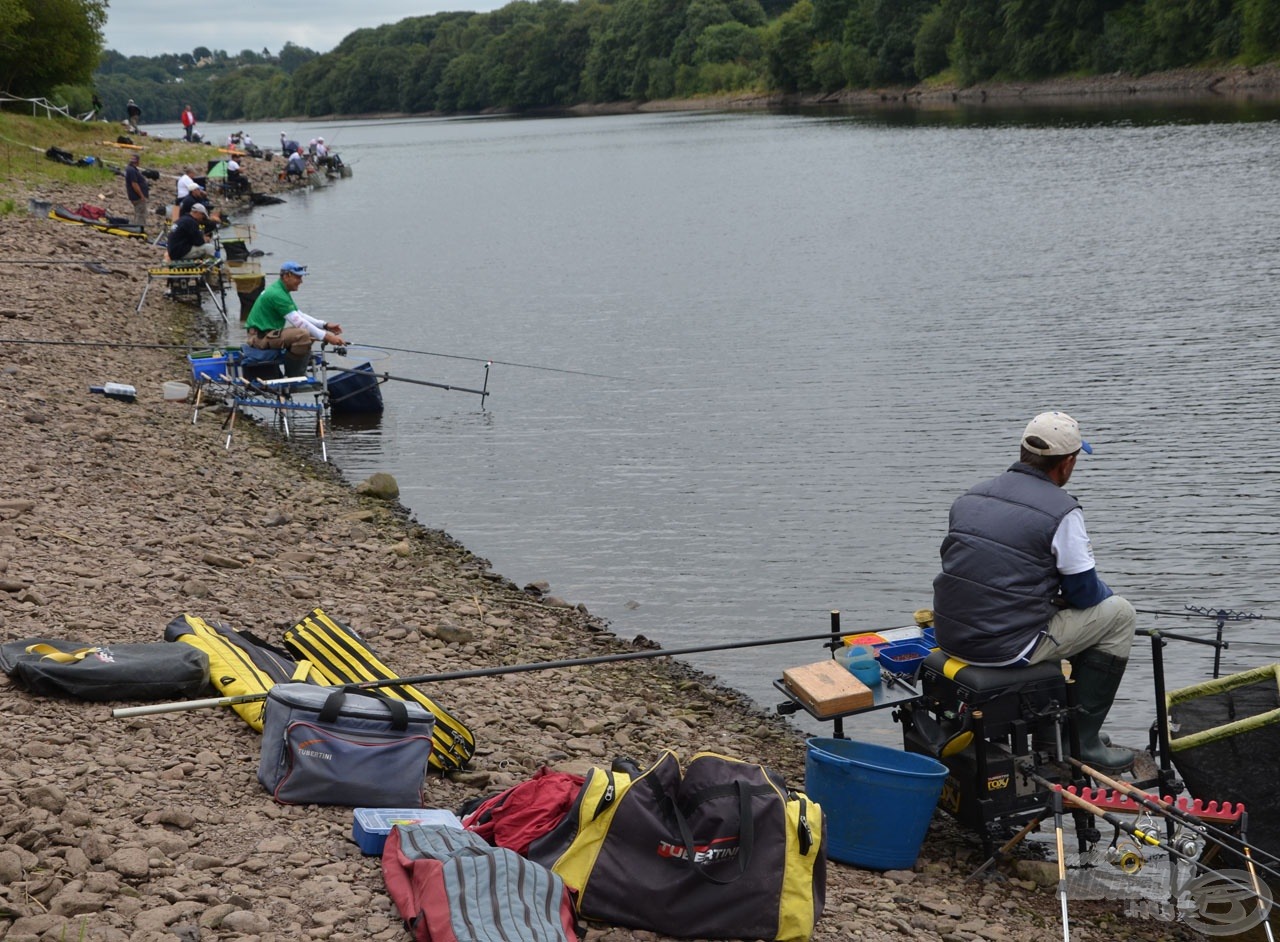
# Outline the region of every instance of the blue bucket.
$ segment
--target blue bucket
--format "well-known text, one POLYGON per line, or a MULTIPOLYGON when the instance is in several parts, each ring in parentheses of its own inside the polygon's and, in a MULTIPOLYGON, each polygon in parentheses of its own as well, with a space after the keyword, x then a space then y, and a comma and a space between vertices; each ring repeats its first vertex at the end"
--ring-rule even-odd
POLYGON ((827 824, 827 851, 830 858, 870 869, 909 869, 914 865, 949 769, 934 758, 867 743, 835 738, 812 738, 807 740, 805 793, 822 807, 827 824))

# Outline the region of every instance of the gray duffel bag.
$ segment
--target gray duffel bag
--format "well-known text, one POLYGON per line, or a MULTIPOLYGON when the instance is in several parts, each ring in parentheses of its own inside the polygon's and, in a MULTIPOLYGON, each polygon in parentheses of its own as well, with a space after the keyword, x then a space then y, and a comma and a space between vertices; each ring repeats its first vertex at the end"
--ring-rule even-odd
POLYGON ((353 687, 329 688, 306 684, 277 684, 270 689, 265 706, 264 727, 258 779, 277 801, 287 804, 322 804, 367 807, 422 807, 424 783, 432 741, 434 715, 417 703, 393 699, 376 691, 353 687))

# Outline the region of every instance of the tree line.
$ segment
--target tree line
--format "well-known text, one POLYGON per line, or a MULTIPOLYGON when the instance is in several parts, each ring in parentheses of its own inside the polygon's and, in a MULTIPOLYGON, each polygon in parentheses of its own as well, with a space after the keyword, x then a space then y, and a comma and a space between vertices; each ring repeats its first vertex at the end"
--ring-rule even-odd
POLYGON ((1280 0, 611 0, 515 0, 492 13, 444 12, 353 32, 324 55, 288 43, 278 56, 246 49, 237 55, 201 48, 177 56, 127 57, 100 47, 107 0, 0 0, 0 87, 18 95, 52 91, 86 100, 95 83, 109 117, 122 117, 127 98, 135 98, 148 121, 173 121, 188 101, 202 119, 249 120, 286 116, 553 109, 571 105, 727 93, 817 93, 945 81, 967 86, 991 80, 1033 80, 1064 74, 1141 73, 1184 66, 1232 62, 1255 64, 1280 56, 1280 0))
POLYGON ((1259 63, 1280 55, 1280 0, 612 0, 516 0, 489 13, 438 13, 351 33, 334 50, 310 59, 286 76, 279 67, 244 68, 215 81, 209 97, 210 114, 227 119, 301 115, 455 112, 493 108, 527 110, 595 103, 742 92, 827 93, 846 88, 878 88, 947 80, 965 86, 995 79, 1032 80, 1063 74, 1143 73, 1189 65, 1230 62, 1259 63))

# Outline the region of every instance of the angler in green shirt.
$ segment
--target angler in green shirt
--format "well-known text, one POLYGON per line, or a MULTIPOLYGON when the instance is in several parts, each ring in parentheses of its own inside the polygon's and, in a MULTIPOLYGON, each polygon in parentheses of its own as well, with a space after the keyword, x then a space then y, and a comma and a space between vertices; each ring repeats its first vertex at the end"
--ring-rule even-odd
POLYGON ((285 370, 288 376, 304 376, 314 341, 319 341, 341 347, 346 345, 340 325, 315 318, 300 311, 291 295, 300 287, 307 267, 289 260, 282 265, 279 279, 264 290, 255 302, 246 322, 249 346, 258 349, 286 349, 285 370))

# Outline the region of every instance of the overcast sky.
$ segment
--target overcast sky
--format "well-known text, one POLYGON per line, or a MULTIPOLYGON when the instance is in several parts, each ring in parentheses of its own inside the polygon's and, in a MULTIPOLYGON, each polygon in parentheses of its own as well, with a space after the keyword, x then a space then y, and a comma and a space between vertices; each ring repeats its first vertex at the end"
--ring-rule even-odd
POLYGON ((504 0, 317 0, 267 0, 243 3, 185 4, 167 0, 110 0, 103 46, 129 56, 189 52, 200 45, 234 55, 247 48, 259 53, 264 47, 277 54, 287 41, 321 52, 329 51, 351 31, 447 10, 489 11, 503 5, 504 0))

